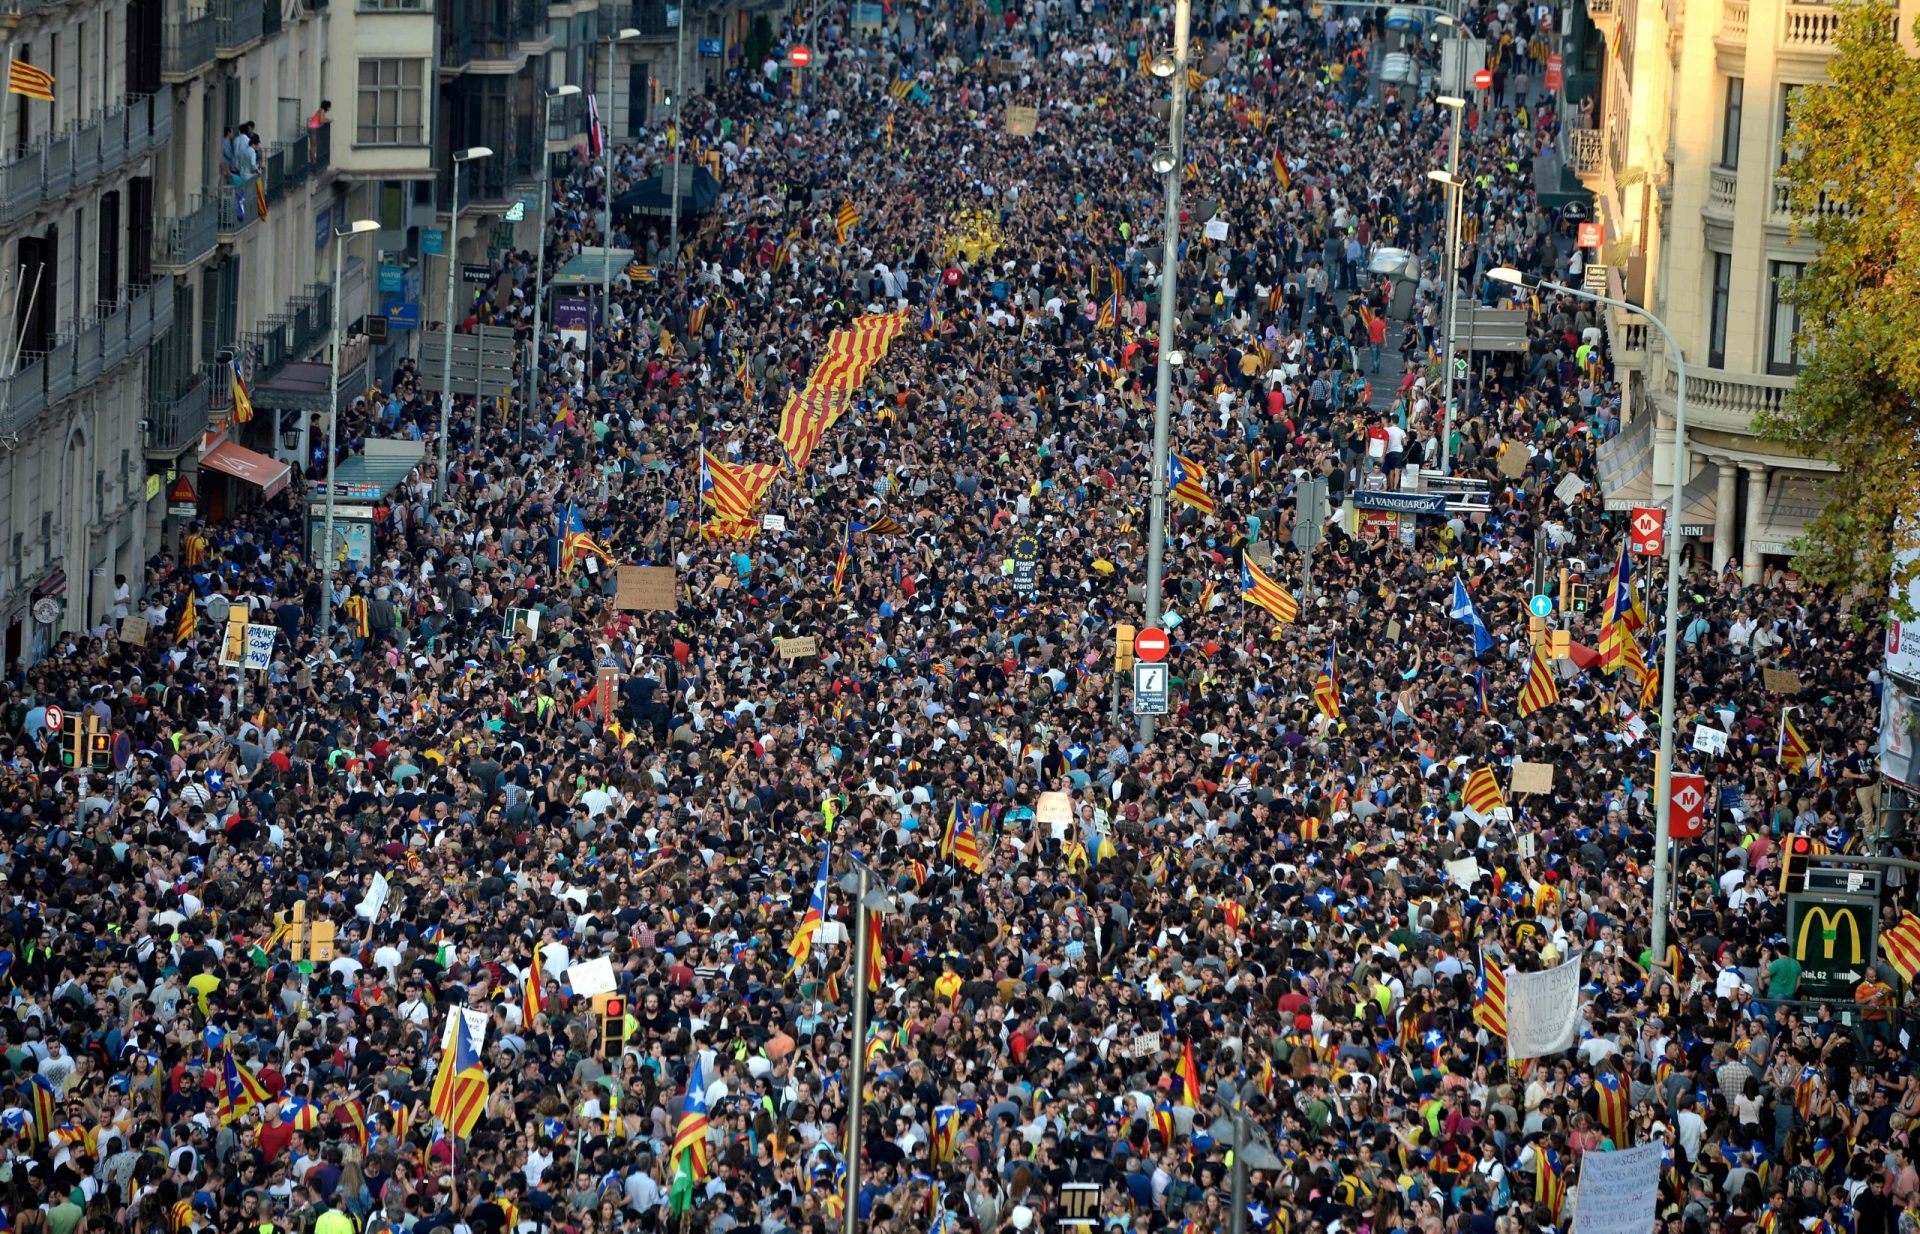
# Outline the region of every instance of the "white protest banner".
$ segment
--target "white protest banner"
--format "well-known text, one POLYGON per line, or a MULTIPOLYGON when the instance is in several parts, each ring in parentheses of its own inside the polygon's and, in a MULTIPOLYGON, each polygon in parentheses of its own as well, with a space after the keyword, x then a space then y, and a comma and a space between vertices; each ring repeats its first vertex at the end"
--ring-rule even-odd
POLYGON ((1572 1230, 1575 1234, 1650 1234, 1656 1227, 1656 1210, 1665 1146, 1656 1140, 1630 1149, 1609 1152, 1589 1151, 1581 1157, 1572 1230))
POLYGON ((384 907, 390 897, 390 886, 384 874, 376 872, 374 876, 368 893, 356 907, 356 915, 370 922, 377 922, 384 907))
POLYGON ((1725 731, 1701 724, 1696 724, 1693 733, 1693 749, 1698 752, 1713 754, 1724 753, 1727 748, 1728 735, 1725 731))
POLYGON ((1470 856, 1462 858, 1445 861, 1444 871, 1449 882, 1464 889, 1471 888, 1481 876, 1482 871, 1474 857, 1470 856))
POLYGON ((615 991, 617 984, 610 957, 603 956, 573 964, 566 971, 566 981, 575 996, 590 997, 601 994, 609 994, 615 991))
POLYGON ((484 1010, 463 1007, 455 1009, 450 1009, 440 1048, 444 1050, 451 1044, 455 1031, 454 1011, 464 1018, 467 1024, 469 1041, 476 1053, 480 1053, 483 1048, 489 1023, 489 1013, 484 1010))
POLYGON ((275 625, 264 623, 252 623, 245 627, 244 669, 251 671, 265 671, 270 668, 278 629, 275 625))
POLYGON ((1513 1061, 1543 1057, 1574 1047, 1578 1039, 1580 1020, 1580 959, 1579 955, 1542 974, 1507 971, 1507 1034, 1508 1056, 1513 1061))

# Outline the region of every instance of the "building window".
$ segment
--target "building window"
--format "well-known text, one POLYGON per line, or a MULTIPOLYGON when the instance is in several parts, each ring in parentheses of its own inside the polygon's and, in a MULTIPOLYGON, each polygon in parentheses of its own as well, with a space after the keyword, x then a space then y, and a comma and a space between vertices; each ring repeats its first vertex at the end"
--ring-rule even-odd
POLYGON ((1729 169, 1738 169, 1744 87, 1744 78, 1727 78, 1725 102, 1723 113, 1722 138, 1720 164, 1729 169))
POLYGON ((358 104, 356 144, 364 146, 413 146, 423 144, 423 80, 424 62, 418 59, 361 59, 358 68, 358 104))
POLYGON ((362 12, 395 11, 417 12, 425 10, 425 0, 358 0, 357 9, 362 12))
POLYGON ((1799 373, 1803 362, 1799 341, 1802 320, 1799 308, 1788 301, 1787 294, 1804 269, 1803 263, 1774 261, 1770 263, 1768 325, 1767 370, 1770 374, 1791 376, 1799 373))
POLYGON ((1805 86, 1801 84, 1782 84, 1780 88, 1779 155, 1779 165, 1782 169, 1789 163, 1795 151, 1791 130, 1792 126, 1791 116, 1795 98, 1805 86))
POLYGON ((1728 254, 1712 253, 1712 284, 1710 298, 1710 329, 1708 343, 1708 366, 1717 369, 1724 368, 1726 363, 1726 347, 1732 259, 1728 254))

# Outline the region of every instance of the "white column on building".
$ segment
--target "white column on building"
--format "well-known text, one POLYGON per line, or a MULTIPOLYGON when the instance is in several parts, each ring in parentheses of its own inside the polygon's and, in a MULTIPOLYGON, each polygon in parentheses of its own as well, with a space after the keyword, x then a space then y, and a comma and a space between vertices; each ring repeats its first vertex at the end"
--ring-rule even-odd
POLYGON ((1737 464, 1723 460, 1718 463, 1712 566, 1716 578, 1733 557, 1735 537, 1735 519, 1737 499, 1737 464))
POLYGON ((1742 577, 1745 584, 1751 585, 1759 582, 1761 575, 1761 555, 1757 549, 1766 498, 1769 468, 1761 464, 1742 464, 1747 472, 1748 491, 1742 552, 1742 577))

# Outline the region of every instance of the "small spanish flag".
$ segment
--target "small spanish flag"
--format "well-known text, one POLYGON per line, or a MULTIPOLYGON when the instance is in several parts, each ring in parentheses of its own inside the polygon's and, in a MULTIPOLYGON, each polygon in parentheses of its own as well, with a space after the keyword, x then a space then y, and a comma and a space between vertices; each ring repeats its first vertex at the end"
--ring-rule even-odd
POLYGON ((48 102, 54 102, 54 76, 49 72, 18 60, 9 60, 8 92, 48 102))
POLYGON ((232 422, 243 424, 250 422, 255 415, 249 391, 236 358, 230 362, 233 405, 232 422))

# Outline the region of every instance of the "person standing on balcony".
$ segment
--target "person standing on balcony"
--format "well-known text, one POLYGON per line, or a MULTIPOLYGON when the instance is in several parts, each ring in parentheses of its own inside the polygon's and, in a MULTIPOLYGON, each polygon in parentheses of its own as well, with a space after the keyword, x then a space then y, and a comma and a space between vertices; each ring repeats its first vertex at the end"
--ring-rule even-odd
POLYGON ((323 99, 319 107, 310 117, 307 123, 307 127, 310 132, 315 131, 330 122, 331 101, 323 99))

